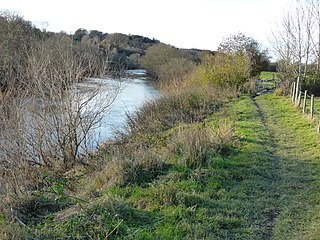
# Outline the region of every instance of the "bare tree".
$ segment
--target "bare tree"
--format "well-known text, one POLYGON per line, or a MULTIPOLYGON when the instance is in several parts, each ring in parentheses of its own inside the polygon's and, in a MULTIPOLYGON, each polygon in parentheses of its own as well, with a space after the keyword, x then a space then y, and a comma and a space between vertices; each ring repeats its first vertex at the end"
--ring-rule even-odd
POLYGON ((34 47, 39 42, 43 40, 49 36, 48 32, 43 32, 35 26, 29 21, 24 20, 22 17, 17 14, 6 11, 0 11, 0 56, 1 54, 0 63, 0 85, 2 92, 8 87, 20 84, 20 82, 25 81, 26 79, 27 59, 28 51, 34 47))
POLYGON ((101 81, 84 82, 83 76, 98 76, 105 73, 105 64, 95 54, 95 49, 83 51, 74 48, 71 41, 68 37, 61 36, 57 43, 46 43, 38 49, 30 57, 30 83, 31 88, 29 92, 32 92, 30 100, 30 121, 35 123, 36 128, 28 132, 28 136, 32 139, 30 142, 32 148, 40 158, 38 162, 49 163, 48 159, 62 160, 63 166, 67 169, 75 163, 80 153, 85 153, 88 149, 88 139, 91 129, 95 127, 99 122, 103 113, 107 110, 117 95, 119 88, 112 88, 101 81), (56 50, 51 49, 50 45, 56 50))
MULTIPOLYGON (((312 67, 318 61, 320 36, 319 38, 320 23, 319 0, 295 0, 292 4, 277 27, 276 31, 273 31, 273 38, 272 40, 273 50, 278 60, 278 69, 281 74, 282 72, 282 80, 288 82, 293 79, 297 79, 298 82, 296 92, 297 93, 302 81, 305 82, 308 76, 310 78, 312 67)), ((319 69, 319 64, 317 64, 317 65, 319 69)))
POLYGON ((102 79, 88 79, 87 77, 106 76, 106 60, 101 57, 98 48, 84 48, 73 45, 72 40, 68 35, 58 34, 53 37, 41 42, 27 52, 27 66, 25 74, 18 85, 9 88, 1 94, 0 103, 0 127, 0 187, 0 194, 18 194, 36 183, 37 176, 43 171, 64 172, 80 162, 85 163, 83 157, 91 148, 92 137, 95 128, 114 100, 120 89, 119 85, 113 86, 109 85, 102 79))
POLYGON ((316 61, 316 65, 317 75, 319 75, 320 73, 320 1, 318 0, 308 0, 308 2, 312 9, 312 12, 315 23, 314 35, 313 42, 312 41, 313 45, 312 53, 315 57, 316 61))

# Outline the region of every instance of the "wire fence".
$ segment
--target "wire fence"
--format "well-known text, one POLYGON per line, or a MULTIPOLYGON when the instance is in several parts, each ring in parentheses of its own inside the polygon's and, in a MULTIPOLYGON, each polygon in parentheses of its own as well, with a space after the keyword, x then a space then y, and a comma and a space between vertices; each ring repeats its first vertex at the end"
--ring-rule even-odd
POLYGON ((290 96, 293 103, 293 104, 301 110, 303 114, 308 114, 310 119, 311 120, 316 122, 317 124, 317 132, 320 133, 320 120, 319 122, 320 116, 320 101, 316 101, 319 99, 316 99, 314 94, 313 94, 307 90, 303 91, 300 90, 298 84, 297 86, 297 82, 293 82, 291 86, 290 92, 290 96))

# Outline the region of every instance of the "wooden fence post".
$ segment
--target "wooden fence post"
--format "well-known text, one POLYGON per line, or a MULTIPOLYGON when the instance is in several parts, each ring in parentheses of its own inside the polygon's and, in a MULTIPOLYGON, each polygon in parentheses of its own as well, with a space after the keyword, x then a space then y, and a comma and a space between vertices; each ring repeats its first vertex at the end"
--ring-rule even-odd
POLYGON ((301 91, 299 91, 298 98, 296 99, 298 99, 296 103, 296 106, 299 107, 300 107, 301 103, 301 91))
POLYGON ((311 119, 313 119, 314 113, 314 96, 312 93, 311 98, 311 105, 310 109, 311 119))
POLYGON ((296 89, 295 90, 295 104, 297 104, 298 98, 298 94, 300 82, 300 76, 299 74, 295 85, 296 89))
POLYGON ((307 90, 305 90, 304 95, 303 105, 302 108, 303 108, 302 111, 304 114, 306 112, 306 108, 307 96, 307 90))
POLYGON ((292 102, 296 101, 295 100, 295 82, 293 82, 293 86, 292 89, 293 87, 292 96, 292 102))

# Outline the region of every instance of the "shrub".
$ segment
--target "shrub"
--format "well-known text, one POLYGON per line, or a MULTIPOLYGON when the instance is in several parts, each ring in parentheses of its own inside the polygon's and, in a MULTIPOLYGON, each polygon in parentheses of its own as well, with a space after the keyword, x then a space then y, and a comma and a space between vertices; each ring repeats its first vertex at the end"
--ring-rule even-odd
POLYGON ((280 87, 276 88, 274 92, 275 94, 275 95, 279 96, 283 96, 286 95, 285 90, 283 87, 280 87))
POLYGON ((229 88, 238 90, 236 91, 242 90, 244 84, 249 80, 251 67, 250 64, 250 60, 244 54, 238 53, 218 53, 214 56, 208 54, 203 57, 202 63, 198 69, 198 73, 201 81, 205 83, 210 83, 227 89, 229 88))
POLYGON ((172 81, 176 80, 181 81, 186 74, 194 69, 195 65, 194 61, 192 60, 192 56, 183 51, 171 46, 163 44, 156 44, 156 45, 149 47, 146 52, 145 56, 141 59, 140 63, 152 76, 156 78, 161 82, 165 82, 172 81))
POLYGON ((128 116, 128 128, 130 132, 154 132, 160 130, 164 131, 175 126, 179 123, 191 123, 200 122, 211 113, 216 112, 222 104, 221 100, 217 99, 213 92, 201 89, 203 90, 191 90, 179 93, 169 94, 155 101, 148 103, 133 115, 128 116))

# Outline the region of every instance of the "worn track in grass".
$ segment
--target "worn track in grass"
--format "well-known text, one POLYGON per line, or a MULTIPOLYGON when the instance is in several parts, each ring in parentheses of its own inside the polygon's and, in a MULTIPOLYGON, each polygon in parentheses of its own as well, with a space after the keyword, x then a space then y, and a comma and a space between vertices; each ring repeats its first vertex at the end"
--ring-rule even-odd
POLYGON ((265 145, 266 161, 270 161, 272 168, 266 168, 265 174, 269 174, 269 187, 265 189, 267 195, 270 200, 269 211, 265 211, 264 216, 268 221, 263 235, 265 239, 319 239, 319 235, 320 211, 319 205, 320 195, 320 169, 319 138, 311 122, 299 113, 286 99, 272 95, 263 95, 253 99, 253 103, 257 109, 260 120, 263 126, 259 131, 265 131, 261 138, 265 145))
POLYGON ((273 207, 271 211, 267 211, 264 213, 267 219, 267 224, 265 230, 264 236, 267 240, 273 237, 274 227, 277 217, 280 211, 280 207, 279 198, 281 195, 279 184, 281 179, 281 173, 280 166, 281 162, 277 155, 277 150, 278 146, 275 141, 275 136, 274 129, 270 125, 269 120, 268 122, 267 117, 270 114, 266 112, 264 108, 257 98, 253 98, 253 102, 255 107, 257 108, 258 114, 263 125, 262 131, 265 131, 265 137, 262 139, 265 143, 265 149, 266 159, 270 160, 271 166, 271 170, 269 173, 269 186, 267 190, 268 196, 272 202, 273 207))

